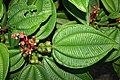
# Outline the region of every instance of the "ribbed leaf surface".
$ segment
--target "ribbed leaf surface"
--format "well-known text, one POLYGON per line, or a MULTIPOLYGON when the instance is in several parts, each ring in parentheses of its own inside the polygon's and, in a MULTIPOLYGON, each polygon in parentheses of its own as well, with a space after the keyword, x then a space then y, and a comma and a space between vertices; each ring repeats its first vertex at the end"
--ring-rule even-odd
POLYGON ((111 55, 107 57, 109 58, 106 59, 106 62, 115 60, 117 58, 120 56, 120 33, 119 29, 115 28, 111 28, 105 27, 107 28, 102 28, 102 32, 107 35, 110 36, 108 37, 116 41, 119 45, 116 46, 114 50, 113 48, 112 52, 111 50, 109 54, 111 55))
MULTIPOLYGON (((49 36, 53 29, 54 29, 56 21, 56 9, 54 4, 52 0, 49 0, 52 8, 51 7, 52 14, 49 19, 46 23, 47 24, 43 25, 37 33, 36 36, 38 39, 44 39, 49 36)), ((38 0, 39 2, 38 3, 42 2, 40 1, 42 0, 38 0)), ((37 5, 43 5, 41 4, 43 3, 39 4, 37 5)))
POLYGON ((47 71, 48 75, 49 73, 50 80, 93 80, 91 76, 90 77, 89 73, 86 72, 86 73, 73 74, 69 72, 62 70, 64 69, 58 68, 61 66, 58 67, 53 60, 53 59, 48 58, 44 58, 43 63, 44 66, 47 71))
POLYGON ((9 49, 10 59, 10 70, 11 72, 17 70, 18 69, 24 64, 25 60, 22 56, 22 52, 21 54, 20 49, 11 49, 10 51, 9 49))
POLYGON ((101 33, 93 28, 90 28, 92 27, 76 24, 77 25, 73 24, 74 25, 69 25, 64 27, 64 28, 59 29, 54 36, 54 38, 52 40, 54 48, 53 51, 53 56, 57 62, 65 66, 72 68, 83 68, 91 65, 97 62, 101 59, 115 46, 116 42, 113 41, 113 40, 106 36, 101 33))
POLYGON ((89 0, 67 0, 69 1, 73 4, 80 10, 84 12, 87 12, 88 8, 88 6, 89 0))
POLYGON ((49 80, 48 77, 48 76, 44 68, 41 64, 31 65, 33 64, 28 64, 22 71, 19 77, 20 77, 19 80, 49 80))
POLYGON ((114 12, 120 12, 120 7, 119 9, 120 4, 120 0, 101 0, 107 11, 111 13, 114 12))
POLYGON ((7 48, 4 44, 0 43, 0 80, 5 80, 8 70, 9 64, 9 56, 8 49, 7 48))
POLYGON ((16 33, 23 32, 23 31, 28 35, 29 35, 35 32, 39 27, 42 22, 46 21, 51 14, 52 14, 52 10, 51 1, 49 0, 42 0, 43 4, 42 2, 42 7, 38 8, 40 6, 36 4, 33 4, 29 5, 28 6, 27 1, 20 0, 20 1, 15 2, 16 1, 12 1, 15 3, 12 4, 12 2, 10 8, 9 6, 8 17, 8 24, 11 28, 15 28, 12 30, 16 33))

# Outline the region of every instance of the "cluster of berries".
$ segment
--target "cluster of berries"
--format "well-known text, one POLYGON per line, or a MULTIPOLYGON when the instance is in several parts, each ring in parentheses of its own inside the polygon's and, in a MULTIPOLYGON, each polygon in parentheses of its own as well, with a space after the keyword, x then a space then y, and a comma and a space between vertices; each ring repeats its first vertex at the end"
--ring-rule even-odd
POLYGON ((90 13, 90 22, 96 23, 96 19, 93 17, 98 16, 97 12, 98 10, 99 12, 100 8, 96 6, 93 6, 94 10, 93 9, 90 13))
POLYGON ((19 33, 21 34, 12 34, 11 37, 16 39, 20 39, 19 46, 20 44, 21 48, 20 51, 23 52, 24 52, 23 57, 26 57, 32 53, 32 51, 36 50, 38 47, 35 42, 35 36, 32 36, 32 39, 30 39, 26 36, 24 32, 19 33))

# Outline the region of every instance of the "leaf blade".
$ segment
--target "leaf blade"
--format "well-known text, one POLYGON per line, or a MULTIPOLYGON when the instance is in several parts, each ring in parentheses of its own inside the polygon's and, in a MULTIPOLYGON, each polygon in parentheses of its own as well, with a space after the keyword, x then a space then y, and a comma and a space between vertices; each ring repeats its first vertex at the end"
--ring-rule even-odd
POLYGON ((82 25, 76 24, 77 25, 73 24, 75 25, 68 25, 67 27, 59 29, 54 36, 52 40, 54 47, 53 52, 53 56, 57 62, 67 67, 74 68, 83 68, 91 65, 97 62, 101 59, 115 46, 116 42, 106 36, 94 29, 90 27, 82 25), (80 64, 77 64, 78 63, 80 64))

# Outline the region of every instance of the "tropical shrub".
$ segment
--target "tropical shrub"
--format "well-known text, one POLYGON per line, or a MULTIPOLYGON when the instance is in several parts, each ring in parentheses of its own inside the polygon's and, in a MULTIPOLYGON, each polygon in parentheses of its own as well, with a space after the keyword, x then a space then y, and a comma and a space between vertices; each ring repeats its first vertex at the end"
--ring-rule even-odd
POLYGON ((10 0, 9 5, 0 0, 0 58, 0 80, 9 80, 7 79, 14 80, 93 80, 93 79, 89 72, 89 67, 94 66, 98 61, 103 60, 103 62, 109 62, 113 63, 114 69, 120 79, 120 20, 120 0, 61 0, 63 1, 55 0, 10 0))

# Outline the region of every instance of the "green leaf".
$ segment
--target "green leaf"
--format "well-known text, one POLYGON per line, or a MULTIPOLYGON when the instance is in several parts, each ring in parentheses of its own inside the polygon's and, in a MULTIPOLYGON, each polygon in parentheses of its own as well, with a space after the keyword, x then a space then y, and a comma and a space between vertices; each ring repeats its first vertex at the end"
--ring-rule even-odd
MULTIPOLYGON (((52 3, 51 4, 52 9, 51 7, 52 14, 48 20, 45 25, 41 26, 41 27, 35 36, 39 39, 44 39, 50 35, 50 34, 53 30, 55 26, 56 20, 56 11, 55 6, 52 0, 48 0, 52 3)), ((38 0, 38 1, 42 2, 39 0, 38 0)), ((38 5, 40 5, 39 3, 38 5)), ((46 0, 44 0, 44 1, 45 1, 46 0)))
POLYGON ((67 0, 70 2, 75 5, 78 9, 84 12, 87 12, 88 8, 88 6, 89 0, 67 0))
MULTIPOLYGON (((61 67, 60 69, 60 65, 57 66, 53 60, 54 59, 47 58, 47 57, 43 59, 43 64, 48 74, 49 74, 50 80, 93 80, 91 76, 90 76, 88 72, 83 73, 82 71, 81 74, 79 70, 76 70, 76 73, 79 72, 78 74, 71 73, 62 69, 61 67)), ((73 72, 72 70, 71 72, 73 72)))
POLYGON ((119 58, 115 61, 114 62, 115 64, 120 66, 120 58, 119 58))
POLYGON ((18 71, 10 73, 10 78, 9 76, 10 80, 19 80, 19 75, 21 70, 18 71))
POLYGON ((105 61, 107 62, 112 61, 119 57, 120 55, 120 33, 119 29, 115 28, 111 28, 107 27, 105 28, 104 26, 102 29, 101 27, 101 31, 105 34, 109 36, 108 37, 116 41, 119 45, 116 46, 115 49, 111 50, 108 55, 105 61))
POLYGON ((57 30, 59 27, 60 29, 63 24, 67 24, 78 23, 75 21, 70 21, 65 13, 66 12, 58 12, 57 15, 57 20, 56 24, 57 22, 56 26, 57 30))
POLYGON ((10 58, 10 72, 14 71, 18 69, 22 66, 23 66, 23 65, 25 62, 25 60, 22 56, 22 52, 20 52, 20 49, 11 49, 9 50, 10 58))
POLYGON ((41 64, 37 64, 33 65, 34 64, 28 64, 21 72, 20 77, 19 75, 19 80, 49 80, 48 77, 48 76, 45 69, 41 64))
POLYGON ((67 0, 62 0, 64 6, 68 12, 72 15, 83 24, 86 24, 85 18, 86 14, 85 13, 81 11, 77 8, 71 3, 67 0))
POLYGON ((7 22, 7 19, 6 21, 7 17, 6 12, 6 7, 4 3, 3 5, 3 14, 0 24, 0 26, 5 26, 7 22))
POLYGON ((0 80, 5 80, 8 70, 9 64, 9 56, 8 49, 7 48, 4 44, 0 43, 0 80))
POLYGON ((111 19, 113 19, 120 18, 120 13, 116 12, 114 12, 110 14, 109 17, 111 19))
POLYGON ((119 8, 120 4, 119 5, 120 1, 120 0, 101 0, 104 6, 109 13, 115 12, 119 12, 120 10, 119 8))
POLYGON ((118 78, 120 78, 120 65, 114 64, 113 62, 113 67, 115 71, 117 74, 118 78))
POLYGON ((3 16, 4 11, 3 4, 2 2, 4 1, 0 0, 0 20, 3 16))
POLYGON ((33 33, 39 28, 40 24, 47 20, 48 18, 52 13, 52 8, 51 1, 49 0, 43 0, 42 10, 41 8, 37 8, 40 6, 36 4, 32 5, 34 4, 30 5, 28 5, 27 2, 21 2, 24 0, 20 0, 22 1, 19 1, 13 4, 13 5, 9 7, 8 14, 8 26, 12 28, 13 28, 13 33, 17 33, 24 32, 27 34, 25 35, 29 35, 33 33))
POLYGON ((62 65, 67 66, 65 67, 76 68, 83 68, 94 64, 104 57, 109 51, 115 47, 116 44, 117 43, 105 35, 100 32, 89 26, 82 25, 76 24, 72 24, 74 25, 69 25, 63 28, 61 28, 57 31, 52 40, 53 45, 53 49, 52 54, 56 61, 62 65))

